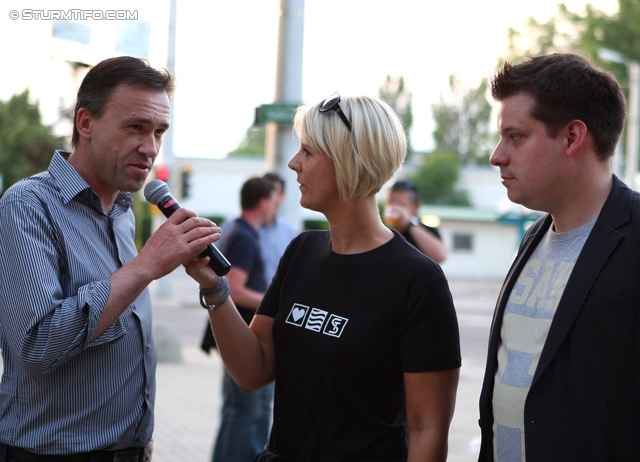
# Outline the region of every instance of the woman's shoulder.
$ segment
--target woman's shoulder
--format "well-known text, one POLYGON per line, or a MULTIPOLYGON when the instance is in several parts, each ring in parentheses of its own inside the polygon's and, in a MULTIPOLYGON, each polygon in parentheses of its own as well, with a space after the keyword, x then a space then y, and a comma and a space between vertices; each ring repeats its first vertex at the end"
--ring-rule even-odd
POLYGON ((303 246, 322 245, 326 243, 330 238, 329 231, 323 230, 307 230, 309 231, 304 231, 294 238, 291 245, 303 246))
POLYGON ((393 260, 398 266, 397 271, 405 270, 411 272, 417 271, 422 274, 426 273, 431 274, 433 278, 443 277, 444 275, 439 264, 425 255, 413 245, 408 242, 397 232, 393 240, 392 238, 390 251, 394 256, 393 260))

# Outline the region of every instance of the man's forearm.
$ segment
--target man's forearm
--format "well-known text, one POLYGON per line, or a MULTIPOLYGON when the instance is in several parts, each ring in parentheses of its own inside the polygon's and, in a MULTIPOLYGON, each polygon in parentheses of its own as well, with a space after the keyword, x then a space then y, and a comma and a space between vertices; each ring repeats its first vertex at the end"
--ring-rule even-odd
POLYGON ((101 336, 135 300, 152 281, 153 277, 145 268, 137 263, 138 257, 111 275, 109 279, 110 283, 110 291, 109 296, 92 337, 92 342, 101 336))

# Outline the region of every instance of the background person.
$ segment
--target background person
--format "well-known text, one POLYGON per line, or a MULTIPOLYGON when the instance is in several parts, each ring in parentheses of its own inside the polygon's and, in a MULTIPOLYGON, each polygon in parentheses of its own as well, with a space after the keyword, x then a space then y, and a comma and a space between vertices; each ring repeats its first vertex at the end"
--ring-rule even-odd
POLYGON ((532 58, 515 65, 507 63, 492 77, 491 95, 499 102, 498 125, 500 140, 491 157, 491 164, 500 168, 500 175, 510 200, 533 210, 548 212, 527 230, 498 300, 490 337, 486 370, 480 402, 480 423, 482 434, 480 461, 569 461, 640 460, 640 393, 639 281, 640 277, 640 195, 627 187, 611 173, 610 162, 624 125, 625 103, 621 89, 611 74, 593 67, 587 59, 571 54, 553 54, 532 58))
POLYGON ((140 190, 159 152, 164 132, 169 128, 169 97, 173 89, 173 78, 137 58, 121 57, 104 60, 87 73, 78 91, 71 152, 55 152, 48 171, 18 182, 7 191, 0 202, 0 344, 4 367, 0 389, 0 461, 103 460, 149 460, 154 417, 156 346, 152 331, 152 313, 147 284, 168 274, 187 259, 191 259, 219 237, 219 228, 184 208, 178 211, 152 235, 138 255, 134 242, 134 221, 131 192, 140 190))
MULTIPOLYGON (((242 318, 247 325, 251 322, 268 286, 264 270, 264 262, 261 254, 258 230, 265 224, 273 222, 277 205, 273 198, 275 186, 263 178, 249 178, 243 185, 240 192, 241 212, 240 217, 230 222, 219 243, 219 248, 229 261, 232 266, 226 277, 229 283, 230 293, 242 318)), ((250 462, 266 445, 269 433, 273 395, 273 386, 268 386, 249 394, 243 393, 225 369, 222 383, 223 401, 221 412, 221 422, 212 457, 213 462, 250 462)))
POLYGON ((275 273, 281 257, 289 244, 297 234, 291 225, 277 215, 280 206, 284 200, 285 186, 285 181, 280 175, 274 172, 267 172, 262 178, 270 182, 275 187, 272 198, 275 203, 276 212, 273 216, 273 221, 263 224, 259 229, 261 251, 265 267, 265 276, 268 284, 270 283, 275 273))
MULTIPOLYGON (((274 203, 275 213, 272 220, 263 224, 258 230, 259 238, 260 250, 264 266, 265 280, 270 283, 275 273, 280 260, 285 250, 291 241, 297 234, 295 230, 285 221, 278 216, 277 212, 284 199, 284 192, 285 182, 280 175, 274 172, 268 172, 261 177, 266 180, 274 186, 272 197, 274 203)), ((201 345, 202 350, 209 354, 211 349, 216 347, 215 340, 210 325, 209 320, 207 320, 206 326, 201 345)), ((234 220, 227 220, 221 225, 222 233, 224 236, 234 220)))
POLYGON ((223 361, 232 377, 243 391, 257 390, 275 381, 274 420, 268 447, 288 460, 446 460, 449 427, 453 412, 461 359, 456 316, 446 279, 438 266, 382 223, 375 195, 401 165, 406 152, 406 140, 400 120, 385 103, 364 96, 343 99, 334 94, 323 103, 297 109, 294 126, 302 146, 289 163, 300 184, 301 206, 324 213, 331 231, 311 231, 300 234, 290 245, 249 329, 238 315, 230 298, 226 298, 225 283, 205 266, 207 259, 195 259, 186 269, 208 294, 204 299, 217 307, 209 315, 223 361))
POLYGON ((443 263, 447 256, 447 249, 441 238, 437 228, 426 226, 420 220, 417 215, 420 204, 420 199, 417 189, 413 183, 405 180, 401 180, 394 183, 387 193, 385 202, 384 219, 386 224, 396 229, 410 243, 416 247, 423 253, 438 263, 443 263))

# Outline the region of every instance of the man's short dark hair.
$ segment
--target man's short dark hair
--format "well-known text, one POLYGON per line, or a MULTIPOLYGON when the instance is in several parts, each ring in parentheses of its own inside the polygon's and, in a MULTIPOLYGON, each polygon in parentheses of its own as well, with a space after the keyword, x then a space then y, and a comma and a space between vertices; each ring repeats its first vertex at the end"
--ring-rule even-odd
POLYGON ((262 178, 263 178, 273 184, 278 183, 280 184, 282 193, 286 192, 285 191, 285 181, 278 173, 274 172, 268 172, 264 174, 262 178))
POLYGON ((146 60, 129 56, 123 56, 106 59, 100 62, 87 73, 78 91, 74 115, 74 123, 72 141, 72 146, 76 147, 79 141, 79 134, 76 124, 76 120, 79 109, 84 108, 94 116, 99 118, 103 115, 104 109, 116 87, 122 84, 127 85, 142 85, 153 91, 164 92, 171 96, 174 89, 174 82, 168 71, 153 69, 146 60))
POLYGON ((269 199, 276 187, 271 183, 263 178, 254 177, 248 179, 242 186, 240 194, 242 210, 254 210, 262 199, 269 199))
POLYGON ((597 154, 603 160, 612 156, 623 129, 626 115, 626 105, 624 96, 617 81, 611 73, 596 68, 585 58, 574 54, 564 53, 554 53, 530 58, 519 64, 506 63, 491 79, 491 94, 496 101, 501 101, 520 93, 528 94, 535 100, 530 115, 544 123, 550 137, 555 138, 560 130, 572 120, 582 120, 593 137, 597 154))
POLYGON ((408 193, 409 198, 410 202, 414 204, 418 203, 420 199, 417 188, 411 181, 405 180, 399 180, 394 183, 389 190, 391 192, 399 192, 408 193))

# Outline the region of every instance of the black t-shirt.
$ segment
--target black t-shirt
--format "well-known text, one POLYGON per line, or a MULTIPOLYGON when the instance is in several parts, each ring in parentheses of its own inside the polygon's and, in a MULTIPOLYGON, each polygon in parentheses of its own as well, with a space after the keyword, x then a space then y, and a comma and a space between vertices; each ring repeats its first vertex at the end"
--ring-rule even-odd
POLYGON ((402 460, 407 458, 407 440, 403 373, 432 371, 458 368, 461 362, 457 320, 448 286, 440 267, 407 243, 398 233, 387 243, 371 251, 353 255, 338 255, 331 250, 329 231, 311 231, 302 234, 293 241, 280 262, 276 275, 257 312, 274 318, 273 334, 276 362, 276 382, 273 425, 269 446, 292 460, 402 460))
MULTIPOLYGON (((407 227, 402 235, 407 241, 415 247, 417 248, 417 246, 414 239, 413 238, 410 233, 411 226, 415 226, 416 225, 411 225, 407 227)), ((437 228, 427 226, 422 223, 419 223, 419 225, 427 230, 440 240, 442 240, 442 239, 439 232, 437 228)))

